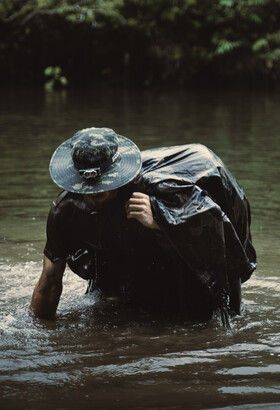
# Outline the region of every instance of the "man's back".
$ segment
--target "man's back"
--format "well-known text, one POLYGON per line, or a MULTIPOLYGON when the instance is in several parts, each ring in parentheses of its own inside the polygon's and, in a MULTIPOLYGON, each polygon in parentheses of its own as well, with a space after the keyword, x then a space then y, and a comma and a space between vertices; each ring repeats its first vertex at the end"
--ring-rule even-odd
POLYGON ((45 249, 45 267, 35 290, 32 302, 35 311, 44 312, 44 302, 51 306, 48 315, 55 311, 62 290, 61 280, 66 260, 74 272, 86 279, 90 278, 94 288, 99 288, 107 295, 120 296, 123 301, 149 310, 179 314, 195 319, 203 320, 210 319, 214 310, 220 308, 226 317, 229 309, 239 314, 240 302, 240 282, 248 279, 256 266, 256 255, 251 242, 250 227, 250 207, 245 195, 223 163, 211 150, 199 144, 195 144, 148 150, 141 154, 134 143, 106 128, 101 129, 91 128, 79 131, 73 138, 60 145, 52 157, 50 168, 52 179, 60 186, 72 192, 62 194, 50 210, 47 226, 47 241, 45 249), (141 156, 143 165, 140 173, 141 156))

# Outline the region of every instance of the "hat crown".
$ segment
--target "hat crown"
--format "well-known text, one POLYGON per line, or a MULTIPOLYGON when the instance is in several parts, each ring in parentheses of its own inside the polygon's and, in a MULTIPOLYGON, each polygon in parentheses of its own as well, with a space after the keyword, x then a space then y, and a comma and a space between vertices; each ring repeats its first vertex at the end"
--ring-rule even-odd
POLYGON ((82 130, 76 133, 71 140, 71 154, 75 167, 80 168, 93 168, 99 166, 108 161, 114 156, 118 149, 117 134, 112 130, 108 128, 91 128, 82 130))
POLYGON ((49 166, 51 176, 54 182, 60 187, 67 191, 79 194, 90 194, 110 191, 121 187, 131 182, 140 172, 142 163, 140 151, 136 144, 129 139, 116 133, 111 128, 98 128, 92 127, 79 131, 71 138, 60 144, 53 154, 49 166))

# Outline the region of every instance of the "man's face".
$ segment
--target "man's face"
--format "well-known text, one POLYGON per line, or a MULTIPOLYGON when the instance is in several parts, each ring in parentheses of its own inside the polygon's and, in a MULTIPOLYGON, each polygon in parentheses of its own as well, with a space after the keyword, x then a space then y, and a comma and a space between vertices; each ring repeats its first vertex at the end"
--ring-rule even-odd
POLYGON ((95 210, 100 210, 109 205, 112 200, 116 197, 118 190, 116 190, 118 189, 110 191, 93 194, 85 194, 84 197, 86 202, 89 206, 95 210))

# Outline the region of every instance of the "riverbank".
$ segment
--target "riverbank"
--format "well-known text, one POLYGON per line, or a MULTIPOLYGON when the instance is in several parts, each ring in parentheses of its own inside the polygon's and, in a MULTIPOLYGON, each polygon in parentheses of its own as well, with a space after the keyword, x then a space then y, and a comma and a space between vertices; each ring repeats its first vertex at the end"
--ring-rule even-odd
POLYGON ((186 1, 182 0, 153 2, 146 0, 139 1, 103 0, 94 2, 87 0, 53 2, 49 0, 36 0, 22 4, 15 0, 0 5, 0 83, 7 83, 37 85, 42 84, 46 81, 45 72, 46 68, 60 67, 61 75, 66 78, 70 84, 94 86, 100 83, 135 85, 147 87, 163 85, 182 86, 206 86, 211 83, 219 86, 234 84, 251 84, 251 86, 273 86, 280 81, 280 36, 279 27, 280 13, 279 0, 253 0, 249 2, 229 0, 186 1))

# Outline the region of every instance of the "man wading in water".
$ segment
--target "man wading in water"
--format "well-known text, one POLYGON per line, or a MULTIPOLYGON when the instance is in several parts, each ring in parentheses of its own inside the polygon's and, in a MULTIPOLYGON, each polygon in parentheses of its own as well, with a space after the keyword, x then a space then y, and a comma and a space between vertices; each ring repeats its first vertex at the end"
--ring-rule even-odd
POLYGON ((241 289, 239 284, 249 279, 256 266, 256 254, 251 242, 250 227, 250 207, 244 193, 223 163, 212 151, 200 144, 193 144, 148 150, 141 153, 133 142, 110 129, 93 127, 79 131, 70 139, 61 144, 53 154, 50 164, 50 174, 55 183, 64 190, 52 205, 47 222, 47 240, 44 252, 44 263, 42 275, 35 287, 30 307, 38 318, 54 319, 62 290, 62 279, 66 264, 77 274, 89 282, 88 291, 100 289, 105 298, 114 297, 124 306, 144 309, 148 312, 179 316, 193 320, 209 320, 216 309, 220 310, 224 324, 228 324, 228 314, 240 314, 241 289))

